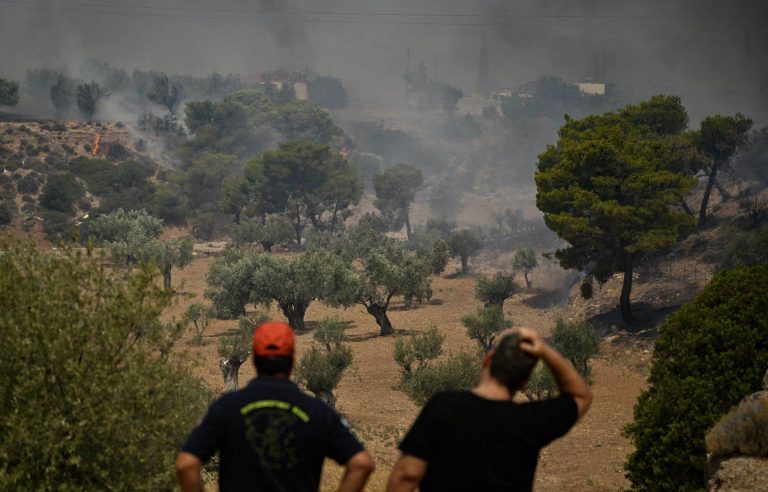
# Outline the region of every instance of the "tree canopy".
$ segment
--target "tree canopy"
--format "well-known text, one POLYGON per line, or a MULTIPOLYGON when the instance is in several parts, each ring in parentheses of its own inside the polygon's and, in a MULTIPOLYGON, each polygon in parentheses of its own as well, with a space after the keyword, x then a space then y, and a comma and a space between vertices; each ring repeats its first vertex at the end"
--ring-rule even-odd
POLYGON ((644 253, 661 250, 675 244, 681 234, 693 225, 692 218, 675 207, 695 183, 679 160, 667 158, 672 152, 668 136, 657 131, 679 130, 680 124, 656 125, 648 122, 666 121, 681 122, 685 111, 678 98, 656 96, 648 103, 628 107, 619 112, 587 117, 580 120, 568 119, 560 129, 558 143, 540 154, 535 177, 537 188, 537 206, 544 214, 545 224, 570 245, 557 251, 556 256, 564 267, 585 270, 603 283, 616 271, 624 273, 624 283, 620 299, 621 316, 627 324, 633 321, 630 305, 633 266, 644 253), (658 106, 667 106, 666 111, 659 111, 658 106))
POLYGON ((0 106, 15 106, 19 100, 19 83, 17 82, 0 78, 0 106))
POLYGON ((348 293, 354 284, 351 273, 346 264, 337 256, 327 252, 309 252, 289 258, 275 256, 250 250, 231 250, 211 267, 207 279, 209 288, 206 293, 217 312, 232 318, 245 313, 246 304, 268 305, 275 300, 293 329, 304 330, 304 316, 310 303, 318 299, 331 306, 347 303, 348 293))
POLYGON ((203 383, 192 376, 183 360, 168 361, 169 350, 178 333, 178 323, 160 322, 160 315, 171 302, 171 295, 158 287, 152 269, 140 268, 125 277, 116 274, 93 251, 77 252, 63 248, 55 253, 41 253, 29 245, 0 246, 0 389, 5 398, 0 410, 0 490, 166 490, 174 487, 173 458, 179 444, 205 408, 210 396, 203 383))
POLYGON ((285 213, 293 221, 297 242, 301 240, 303 229, 308 221, 317 229, 328 228, 332 230, 349 215, 349 207, 357 204, 362 194, 362 186, 357 177, 356 169, 342 156, 325 145, 312 143, 305 140, 289 140, 280 144, 276 150, 266 152, 245 164, 244 173, 247 184, 244 188, 249 196, 241 204, 246 211, 261 216, 270 213, 285 213))
MULTIPOLYGON (((399 163, 381 172, 373 175, 373 186, 377 197, 374 204, 387 218, 394 218, 401 217, 405 224, 408 240, 412 235, 409 210, 417 191, 423 183, 423 176, 420 170, 406 163, 399 163)), ((403 223, 396 220, 395 229, 399 229, 403 223)))

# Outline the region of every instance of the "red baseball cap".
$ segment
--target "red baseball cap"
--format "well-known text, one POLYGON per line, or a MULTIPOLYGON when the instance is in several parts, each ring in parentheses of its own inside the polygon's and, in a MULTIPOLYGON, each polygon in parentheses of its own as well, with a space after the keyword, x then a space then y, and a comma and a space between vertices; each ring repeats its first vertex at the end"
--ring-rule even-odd
POLYGON ((267 321, 258 326, 254 331, 252 342, 254 356, 292 356, 294 352, 294 340, 293 331, 289 324, 279 321, 267 321))

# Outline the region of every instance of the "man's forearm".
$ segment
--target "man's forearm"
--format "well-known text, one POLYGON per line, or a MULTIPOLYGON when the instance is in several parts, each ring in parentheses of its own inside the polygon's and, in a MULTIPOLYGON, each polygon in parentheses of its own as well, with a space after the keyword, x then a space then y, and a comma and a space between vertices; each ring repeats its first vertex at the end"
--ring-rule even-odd
POLYGON ((202 461, 194 455, 186 452, 181 451, 177 457, 176 464, 176 469, 177 475, 182 492, 203 492, 202 475, 202 461))
POLYGON ((542 355, 542 359, 551 372, 561 393, 570 395, 576 398, 586 398, 591 400, 591 394, 588 385, 584 379, 576 370, 573 365, 552 347, 547 346, 542 355))
POLYGON ((341 492, 357 492, 363 490, 366 483, 371 472, 371 470, 367 469, 355 468, 357 469, 347 469, 338 490, 341 492))

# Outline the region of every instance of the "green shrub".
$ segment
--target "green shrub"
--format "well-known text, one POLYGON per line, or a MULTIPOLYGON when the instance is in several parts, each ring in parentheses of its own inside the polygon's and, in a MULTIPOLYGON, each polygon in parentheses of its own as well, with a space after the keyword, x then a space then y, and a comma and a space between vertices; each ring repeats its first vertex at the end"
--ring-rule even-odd
POLYGON ((554 377, 549 369, 544 363, 539 361, 532 372, 528 382, 523 391, 526 396, 531 400, 540 400, 551 397, 558 391, 554 377))
POLYGON ((74 175, 67 173, 62 173, 49 176, 40 197, 40 205, 49 210, 70 214, 73 212, 73 204, 85 195, 85 191, 82 185, 78 183, 74 175))
POLYGON ((196 302, 189 305, 184 314, 183 318, 186 324, 192 323, 194 331, 192 341, 193 344, 199 346, 204 345, 203 335, 214 315, 213 310, 211 306, 200 302, 196 302))
POLYGON ((463 352, 432 364, 424 365, 413 371, 411 375, 403 380, 401 388, 412 401, 418 405, 423 405, 433 396, 440 391, 462 390, 469 389, 475 384, 482 365, 480 359, 477 355, 464 352, 463 352))
POLYGON ((167 346, 166 324, 157 321, 172 297, 158 286, 153 271, 143 268, 125 278, 112 275, 100 259, 66 250, 54 254, 37 252, 32 245, 0 246, 0 364, 0 394, 4 395, 0 411, 0 490, 87 490, 144 491, 169 490, 174 486, 173 461, 176 450, 207 404, 209 395, 201 382, 189 376, 189 368, 172 364, 157 354, 167 346))
POLYGON ((309 351, 304 354, 299 361, 295 374, 296 380, 319 398, 334 408, 336 399, 333 392, 340 382, 344 372, 352 364, 353 356, 351 348, 343 342, 347 340, 345 331, 348 324, 336 318, 332 317, 321 320, 313 335, 314 340, 318 344, 313 344, 309 351))
POLYGON ((590 372, 589 363, 590 358, 597 354, 599 350, 600 340, 595 331, 589 327, 587 323, 582 321, 566 321, 559 317, 551 335, 552 343, 553 347, 569 360, 585 379, 589 379, 590 372))
POLYGON ((768 397, 745 399, 737 408, 733 409, 724 417, 707 433, 705 440, 707 451, 715 456, 727 456, 736 454, 749 456, 764 457, 768 456, 768 397))
POLYGON ((764 225, 751 231, 739 232, 733 235, 728 243, 722 253, 722 266, 725 268, 732 268, 740 266, 746 266, 757 265, 768 263, 768 225, 764 225))
POLYGON ((496 272, 492 277, 482 276, 477 282, 475 289, 475 297, 486 305, 484 306, 494 306, 503 307, 504 301, 520 291, 520 288, 514 280, 514 273, 506 272, 496 272))
POLYGON ((762 377, 768 364, 768 264, 718 273, 695 298, 670 317, 661 328, 654 353, 648 389, 642 393, 634 410, 634 420, 625 430, 636 448, 625 465, 628 477, 636 490, 703 490, 706 455, 704 439, 706 431, 745 395, 760 389, 762 377))
POLYGON ((511 322, 504 319, 503 308, 499 305, 492 304, 487 307, 479 309, 477 313, 473 315, 467 315, 462 318, 462 322, 467 329, 467 333, 469 337, 477 342, 481 350, 485 352, 491 350, 497 335, 511 326, 511 322))
POLYGON ((72 238, 74 233, 74 226, 70 218, 69 214, 53 210, 45 210, 40 213, 40 215, 43 220, 43 229, 49 239, 56 241, 61 240, 68 240, 72 238))
POLYGON ((14 216, 17 214, 18 210, 15 203, 11 201, 2 201, 0 204, 0 226, 8 225, 12 223, 14 216))
POLYGON ((418 369, 429 361, 438 358, 443 352, 442 345, 446 336, 441 334, 437 328, 433 326, 427 331, 421 334, 413 336, 409 338, 400 337, 395 340, 393 357, 402 370, 405 376, 412 373, 414 369, 418 369))

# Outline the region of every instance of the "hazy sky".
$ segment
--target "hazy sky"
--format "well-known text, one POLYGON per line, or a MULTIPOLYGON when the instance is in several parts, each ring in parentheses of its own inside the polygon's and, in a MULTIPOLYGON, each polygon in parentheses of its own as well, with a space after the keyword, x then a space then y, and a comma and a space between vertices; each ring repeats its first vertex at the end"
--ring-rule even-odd
POLYGON ((246 75, 270 68, 309 69, 341 77, 360 100, 376 105, 402 92, 407 49, 411 50, 411 65, 423 60, 432 74, 469 92, 474 89, 481 41, 484 35, 488 38, 491 85, 511 88, 548 73, 574 82, 591 76, 614 83, 622 92, 634 98, 661 92, 681 94, 692 113, 753 111, 768 98, 768 0, 487 0, 472 2, 453 0, 155 0, 0 0, 0 76, 22 79, 26 68, 49 65, 76 71, 84 59, 97 58, 118 67, 162 70, 173 73, 237 72, 246 75))

